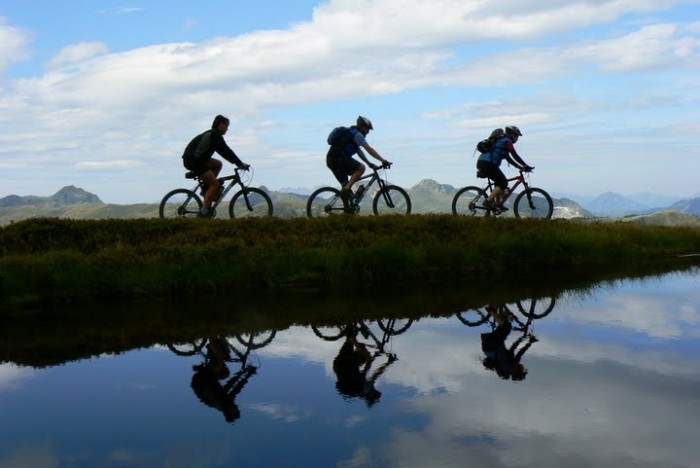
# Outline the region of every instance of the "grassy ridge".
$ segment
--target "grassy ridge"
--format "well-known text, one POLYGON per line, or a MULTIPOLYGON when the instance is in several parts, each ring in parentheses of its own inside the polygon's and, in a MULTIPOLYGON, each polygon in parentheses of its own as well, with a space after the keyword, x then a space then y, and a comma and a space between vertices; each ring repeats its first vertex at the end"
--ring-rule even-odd
POLYGON ((404 217, 338 217, 331 219, 173 220, 148 219, 112 220, 31 219, 0 228, 0 306, 69 301, 91 297, 124 297, 155 294, 170 295, 200 291, 215 292, 262 287, 272 289, 303 285, 316 287, 334 285, 354 288, 418 280, 438 280, 457 277, 491 277, 503 275, 580 274, 584 271, 627 271, 643 263, 668 261, 680 255, 700 253, 700 230, 688 227, 641 226, 622 223, 590 223, 559 220, 476 219, 443 215, 421 215, 404 217))

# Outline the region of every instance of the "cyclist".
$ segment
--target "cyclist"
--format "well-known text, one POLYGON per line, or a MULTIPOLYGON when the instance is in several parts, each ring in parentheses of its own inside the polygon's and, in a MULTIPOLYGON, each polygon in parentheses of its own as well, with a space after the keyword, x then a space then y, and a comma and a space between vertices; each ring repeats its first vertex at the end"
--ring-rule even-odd
POLYGON ((507 348, 505 342, 512 329, 511 322, 514 318, 506 308, 489 305, 485 308, 498 325, 493 331, 481 334, 482 350, 486 357, 481 361, 485 368, 496 372, 499 377, 505 380, 511 379, 515 381, 524 380, 528 372, 520 361, 524 354, 537 339, 533 336, 524 334, 520 337, 507 348), (528 341, 516 354, 516 350, 527 336, 528 341))
POLYGON ((203 206, 200 212, 201 217, 211 217, 211 206, 219 191, 220 183, 217 178, 222 166, 222 162, 212 157, 215 152, 231 163, 244 170, 248 169, 249 165, 242 162, 233 150, 225 142, 224 137, 229 127, 230 122, 228 118, 222 115, 218 115, 214 118, 211 128, 193 138, 185 149, 182 157, 185 168, 194 172, 204 185, 202 193, 204 197, 203 206))
POLYGON ((352 157, 356 154, 367 164, 371 167, 376 167, 366 157, 363 148, 373 157, 386 166, 392 164, 386 160, 372 147, 368 144, 365 138, 373 126, 368 117, 358 116, 356 124, 348 128, 338 127, 339 132, 344 130, 345 134, 340 136, 335 143, 330 146, 326 158, 327 166, 341 185, 341 195, 346 196, 352 195, 352 186, 364 173, 366 166, 352 157))
POLYGON ((507 126, 503 135, 495 140, 490 151, 480 154, 477 163, 477 170, 483 174, 494 182, 495 187, 483 204, 489 208, 503 211, 507 209, 501 202, 501 195, 508 189, 508 182, 506 177, 499 167, 504 158, 511 164, 524 172, 529 172, 535 168, 527 165, 521 157, 516 152, 514 145, 522 134, 520 130, 517 126, 507 126))

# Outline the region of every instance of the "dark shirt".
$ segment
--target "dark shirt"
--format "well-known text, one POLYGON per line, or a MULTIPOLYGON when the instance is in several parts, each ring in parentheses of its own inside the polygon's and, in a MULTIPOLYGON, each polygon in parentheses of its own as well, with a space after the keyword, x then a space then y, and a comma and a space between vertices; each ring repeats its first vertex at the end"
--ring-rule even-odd
POLYGON ((226 143, 222 134, 217 129, 210 129, 198 135, 192 139, 185 149, 182 158, 187 161, 193 162, 198 161, 206 161, 210 159, 215 152, 223 157, 229 162, 238 166, 243 164, 239 157, 235 153, 226 143))

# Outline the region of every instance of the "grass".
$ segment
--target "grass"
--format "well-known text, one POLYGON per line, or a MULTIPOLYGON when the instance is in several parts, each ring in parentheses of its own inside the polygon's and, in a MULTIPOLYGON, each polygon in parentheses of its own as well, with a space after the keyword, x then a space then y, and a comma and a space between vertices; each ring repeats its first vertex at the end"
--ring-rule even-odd
POLYGON ((483 280, 498 278, 585 277, 625 274, 641 269, 672 269, 700 258, 678 256, 700 253, 700 230, 688 227, 643 226, 626 223, 596 223, 555 220, 479 219, 442 215, 382 217, 337 217, 330 219, 172 220, 148 219, 122 220, 31 219, 0 227, 0 309, 105 299, 221 293, 251 290, 279 291, 294 288, 344 288, 354 290, 417 282, 438 282, 464 278, 483 280))

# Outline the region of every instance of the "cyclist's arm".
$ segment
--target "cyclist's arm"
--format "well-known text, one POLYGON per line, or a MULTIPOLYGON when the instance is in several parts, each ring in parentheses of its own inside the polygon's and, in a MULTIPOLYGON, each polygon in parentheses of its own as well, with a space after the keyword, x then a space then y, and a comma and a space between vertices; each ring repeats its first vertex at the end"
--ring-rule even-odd
POLYGON ((222 135, 218 134, 218 136, 213 137, 215 142, 215 146, 214 147, 216 152, 223 157, 232 164, 234 164, 239 167, 245 167, 247 166, 226 143, 222 135))
MULTIPOLYGON (((368 152, 368 153, 383 164, 386 164, 387 162, 377 151, 366 142, 361 146, 368 152)), ((362 151, 361 148, 358 148, 358 154, 369 164, 371 163, 367 160, 362 151)))
POLYGON ((521 170, 525 169, 525 168, 529 167, 527 163, 520 157, 516 151, 512 142, 508 142, 506 145, 506 158, 508 162, 516 167, 521 170))

